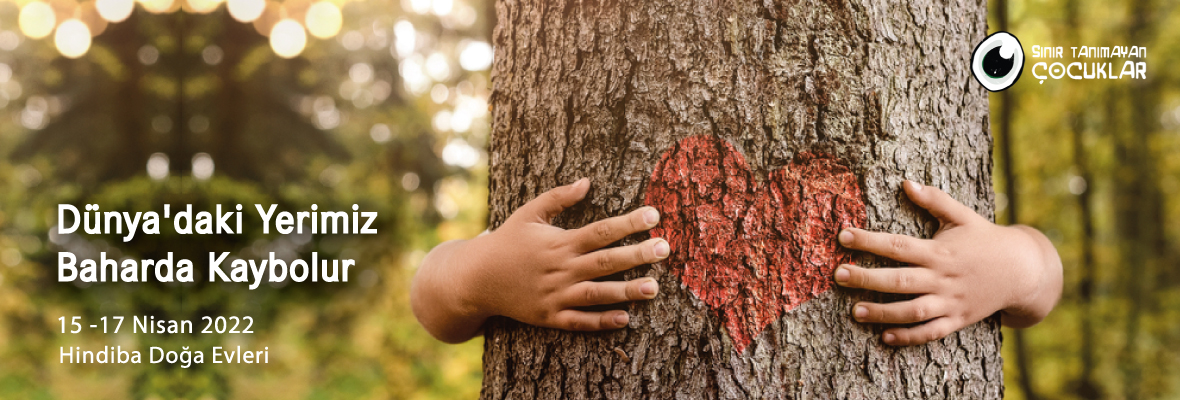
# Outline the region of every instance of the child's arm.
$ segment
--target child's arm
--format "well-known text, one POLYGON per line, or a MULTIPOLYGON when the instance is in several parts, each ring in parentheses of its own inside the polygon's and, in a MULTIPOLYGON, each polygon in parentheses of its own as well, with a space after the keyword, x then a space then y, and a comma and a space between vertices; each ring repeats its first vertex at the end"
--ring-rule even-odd
POLYGON ((588 331, 621 328, 627 325, 630 316, 621 310, 599 312, 581 311, 575 307, 609 304, 654 298, 659 286, 653 278, 641 278, 626 282, 613 281, 597 282, 591 280, 668 257, 670 248, 663 239, 651 239, 635 245, 598 250, 631 234, 648 230, 658 224, 659 214, 653 207, 643 207, 628 214, 599 221, 579 229, 565 230, 551 225, 551 220, 564 209, 582 200, 588 191, 590 181, 583 179, 571 185, 555 188, 539 196, 518 209, 496 230, 469 240, 450 241, 437 246, 425 257, 412 283, 411 292, 411 308, 421 324, 437 339, 451 343, 463 342, 479 334, 486 319, 491 316, 502 315, 533 325, 570 330, 588 331))
POLYGON ((1063 275, 1061 261, 1052 243, 1037 230, 1024 226, 997 226, 936 188, 907 181, 903 186, 909 198, 939 220, 940 228, 932 239, 927 240, 901 235, 871 232, 853 228, 843 230, 837 239, 846 247, 869 252, 912 265, 908 268, 885 268, 867 269, 851 265, 841 265, 835 272, 836 282, 842 286, 884 292, 920 295, 912 300, 883 304, 860 302, 853 307, 853 318, 862 323, 902 324, 923 323, 912 327, 887 329, 883 335, 884 342, 891 345, 915 345, 938 339, 1000 311, 1003 325, 1018 328, 1029 327, 1041 321, 1053 308, 1061 295, 1063 275))

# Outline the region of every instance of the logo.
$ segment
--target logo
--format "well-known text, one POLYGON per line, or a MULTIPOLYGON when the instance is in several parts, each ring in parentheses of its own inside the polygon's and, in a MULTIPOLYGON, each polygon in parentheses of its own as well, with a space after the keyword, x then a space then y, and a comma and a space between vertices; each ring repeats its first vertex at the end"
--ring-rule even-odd
POLYGON ((1024 61, 1024 53, 1019 40, 1008 32, 1000 31, 989 36, 977 45, 973 53, 971 64, 972 73, 979 83, 989 91, 996 92, 1004 90, 1015 84, 1022 72, 1024 61))
POLYGON ((1146 79, 1147 67, 1147 48, 1139 46, 1069 46, 1070 52, 1064 52, 1065 46, 1045 46, 1033 45, 1031 58, 1048 60, 1034 63, 1030 69, 1031 74, 1043 84, 1046 79, 1061 80, 1067 77, 1072 80, 1093 80, 1146 79), (1072 58, 1065 58, 1063 54, 1071 54, 1072 58), (1118 70, 1118 63, 1121 59, 1122 67, 1118 70))

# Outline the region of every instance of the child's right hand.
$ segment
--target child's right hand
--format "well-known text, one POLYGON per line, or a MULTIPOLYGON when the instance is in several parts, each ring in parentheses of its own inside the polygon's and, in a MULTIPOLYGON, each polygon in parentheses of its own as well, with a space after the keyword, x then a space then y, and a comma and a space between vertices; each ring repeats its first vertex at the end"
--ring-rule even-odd
POLYGON ((598 282, 593 279, 664 259, 671 252, 668 243, 658 237, 630 246, 601 249, 629 235, 653 228, 659 221, 658 211, 651 207, 644 207, 625 215, 602 220, 578 229, 566 230, 551 225, 551 221, 564 209, 582 200, 589 189, 589 180, 583 179, 573 184, 550 190, 518 209, 495 231, 467 241, 452 241, 438 246, 425 258, 415 279, 411 293, 412 306, 419 320, 435 337, 448 342, 464 341, 478 334, 485 320, 491 316, 500 315, 533 325, 567 330, 588 331, 623 328, 630 319, 624 310, 598 311, 581 311, 579 307, 652 299, 658 292, 658 285, 653 278, 598 282))
POLYGON ((998 311, 1005 326, 1022 328, 1034 325, 1046 317, 1060 299, 1063 278, 1061 260, 1053 244, 1036 229, 1020 226, 1009 227, 996 225, 937 188, 907 181, 903 187, 909 198, 939 220, 940 227, 932 239, 921 239, 908 236, 852 228, 844 229, 837 238, 847 248, 865 251, 905 263, 905 267, 868 269, 853 265, 840 265, 833 276, 840 286, 888 293, 917 294, 915 299, 889 303, 858 302, 851 312, 858 322, 895 325, 884 331, 882 338, 886 344, 899 346, 916 345, 939 339, 988 317, 998 311))

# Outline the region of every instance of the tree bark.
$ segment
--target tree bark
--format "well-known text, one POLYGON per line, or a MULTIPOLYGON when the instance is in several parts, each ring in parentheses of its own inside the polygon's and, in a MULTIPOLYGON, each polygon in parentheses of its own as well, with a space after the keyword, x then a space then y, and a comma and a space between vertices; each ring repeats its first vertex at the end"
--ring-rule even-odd
MULTIPOLYGON (((835 248, 834 233, 844 225, 929 237, 938 223, 906 199, 899 186, 904 178, 938 186, 986 217, 994 218, 987 93, 969 74, 971 51, 986 34, 986 4, 982 1, 935 4, 921 0, 899 2, 767 1, 693 2, 678 0, 611 2, 545 0, 497 0, 492 100, 493 128, 489 149, 490 224, 494 229, 517 208, 544 191, 586 176, 593 181, 587 200, 565 212, 555 223, 572 228, 649 204, 657 187, 688 187, 702 177, 702 168, 721 168, 722 189, 715 193, 702 189, 690 203, 666 209, 659 234, 686 237, 692 252, 672 239, 674 257, 609 279, 653 276, 662 288, 656 300, 623 305, 632 315, 629 328, 605 333, 575 333, 541 329, 498 317, 486 325, 483 398, 837 398, 841 399, 1000 398, 1004 394, 998 320, 993 317, 925 346, 894 348, 880 343, 881 327, 855 323, 848 312, 855 301, 882 297, 830 285, 830 271, 841 257, 874 267, 897 263, 862 254, 814 257, 812 248, 835 248), (730 294, 752 302, 718 307, 727 294, 698 288, 696 263, 707 269, 712 261, 736 263, 728 275, 706 277, 703 284, 730 288, 730 294), (813 184, 811 173, 842 179, 851 177, 853 189, 813 184), (778 302, 761 330, 747 317, 771 300, 778 302), (807 231, 813 247, 764 245, 807 231), (727 212, 711 214, 721 220, 703 223, 706 207, 747 213, 743 218, 727 212), (823 278, 805 290, 785 290, 815 276, 823 278), (860 217, 836 221, 843 211, 858 212, 860 217), (765 237, 751 235, 754 225, 767 229, 765 237), (768 269, 770 258, 790 265, 768 269), (734 283, 735 276, 755 282, 734 283)), ((622 242, 628 245, 649 236, 643 233, 622 242)))

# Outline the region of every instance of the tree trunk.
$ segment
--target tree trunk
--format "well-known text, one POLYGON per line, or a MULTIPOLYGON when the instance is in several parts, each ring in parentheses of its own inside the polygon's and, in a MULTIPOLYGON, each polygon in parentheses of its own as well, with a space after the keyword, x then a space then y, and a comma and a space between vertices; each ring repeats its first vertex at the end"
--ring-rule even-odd
MULTIPOLYGON (((883 298, 869 293, 838 288, 829 282, 833 267, 843 259, 877 267, 895 262, 839 250, 834 234, 845 225, 929 237, 938 223, 906 200, 899 186, 904 178, 935 185, 991 219, 993 202, 987 93, 969 74, 971 52, 986 33, 985 2, 934 4, 919 0, 886 5, 875 2, 693 2, 678 0, 603 3, 550 0, 497 0, 493 76, 493 130, 490 146, 490 225, 498 226, 519 206, 550 188, 590 176, 593 185, 587 200, 565 212, 555 223, 571 228, 651 204, 663 210, 663 220, 653 234, 668 238, 674 254, 668 260, 609 278, 655 277, 662 289, 656 300, 623 305, 633 315, 629 328, 605 333, 572 333, 531 327, 504 318, 489 320, 485 333, 483 398, 847 398, 851 399, 1000 398, 1004 394, 997 318, 992 318, 925 346, 894 348, 881 344, 881 327, 855 323, 848 312, 855 300, 883 298)), ((648 237, 643 233, 622 242, 626 245, 648 237)))
MULTIPOLYGON (((1096 181, 1090 166, 1090 159, 1086 136, 1088 111, 1093 109, 1094 105, 1086 101, 1087 97, 1080 91, 1075 95, 1079 100, 1072 104, 1068 116, 1072 140, 1073 163, 1078 176, 1085 185, 1077 197, 1081 235, 1079 239, 1080 255, 1078 275, 1079 282, 1077 291, 1080 323, 1079 330, 1080 341, 1079 346, 1081 370, 1074 386, 1074 392, 1079 398, 1092 399, 1104 397, 1095 375, 1098 364, 1096 359, 1097 345, 1097 320, 1101 314, 1095 299, 1097 272, 1094 213, 1093 208, 1096 181)), ((1079 16, 1081 9, 1080 0, 1069 0, 1064 4, 1065 24, 1068 28, 1066 37, 1069 43, 1082 43, 1080 32, 1082 25, 1079 16)))
MULTIPOLYGON (((1143 384, 1144 342, 1154 340, 1145 336, 1142 319, 1144 315, 1151 315, 1156 291, 1153 286, 1158 280, 1158 271, 1167 247, 1164 225, 1164 201, 1160 186, 1159 156, 1156 151, 1157 145, 1158 113, 1153 105, 1160 104, 1157 84, 1148 80, 1138 80, 1128 84, 1123 93, 1128 100, 1129 110, 1128 128, 1121 136, 1116 146, 1117 156, 1121 166, 1118 172, 1118 186, 1116 199, 1120 236, 1124 242, 1123 247, 1125 265, 1136 265, 1136 273, 1127 275, 1128 308, 1126 312, 1125 343, 1120 355, 1125 398, 1134 399, 1155 397, 1159 394, 1147 392, 1143 384)), ((1147 43, 1148 38, 1156 37, 1151 0, 1135 0, 1128 3, 1127 41, 1131 43, 1147 43)))

